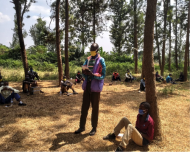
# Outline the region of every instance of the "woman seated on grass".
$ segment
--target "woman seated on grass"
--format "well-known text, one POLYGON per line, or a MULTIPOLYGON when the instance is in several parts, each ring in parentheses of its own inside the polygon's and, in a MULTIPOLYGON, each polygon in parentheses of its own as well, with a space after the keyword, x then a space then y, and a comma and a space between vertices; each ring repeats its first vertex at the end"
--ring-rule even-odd
POLYGON ((139 107, 139 111, 138 113, 135 127, 133 126, 129 120, 125 117, 123 117, 114 129, 114 132, 102 138, 105 140, 115 139, 118 135, 123 127, 125 127, 125 132, 122 138, 122 140, 120 144, 117 148, 116 151, 124 151, 129 142, 130 138, 131 139, 138 145, 141 146, 145 146, 149 144, 153 139, 154 133, 154 122, 152 118, 149 114, 150 108, 150 104, 147 102, 142 102, 139 107))
POLYGON ((158 70, 155 75, 156 79, 156 81, 161 82, 161 80, 164 81, 164 78, 158 74, 158 70))
POLYGON ((139 92, 144 91, 145 91, 145 78, 143 78, 142 80, 141 78, 140 84, 140 88, 139 92))
POLYGON ((184 81, 184 77, 183 72, 181 72, 178 80, 177 78, 175 81, 179 81, 183 82, 184 81))
POLYGON ((166 78, 166 82, 169 83, 176 84, 175 81, 173 81, 171 72, 166 78))
POLYGON ((130 80, 131 84, 133 79, 134 81, 134 78, 130 72, 129 68, 128 70, 127 68, 127 73, 125 74, 126 80, 125 78, 125 82, 129 82, 130 80))

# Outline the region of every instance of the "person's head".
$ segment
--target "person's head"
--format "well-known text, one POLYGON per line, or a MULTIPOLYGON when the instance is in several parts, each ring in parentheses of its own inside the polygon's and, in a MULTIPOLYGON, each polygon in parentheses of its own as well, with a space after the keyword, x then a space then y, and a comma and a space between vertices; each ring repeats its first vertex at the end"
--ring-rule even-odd
POLYGON ((79 70, 77 74, 80 74, 80 72, 79 70))
POLYGON ((31 73, 33 70, 33 68, 31 66, 30 69, 31 73))
POLYGON ((66 81, 66 76, 63 76, 63 81, 66 81))
POLYGON ((117 71, 115 70, 114 74, 117 74, 117 71))
POLYGON ((4 86, 8 86, 9 85, 8 81, 5 81, 4 84, 4 86))
POLYGON ((145 77, 143 79, 145 82, 145 77))
POLYGON ((170 72, 169 76, 171 77, 172 75, 170 72))
POLYGON ((97 43, 93 43, 91 46, 90 50, 91 56, 96 56, 97 53, 99 49, 99 45, 97 43))
POLYGON ((183 75, 183 72, 181 72, 180 75, 183 75))
POLYGON ((156 73, 158 76, 158 71, 156 73))
POLYGON ((131 70, 127 69, 127 73, 130 73, 130 71, 131 70))
POLYGON ((147 102, 142 102, 139 107, 139 114, 141 115, 145 115, 149 114, 150 108, 150 104, 147 102))

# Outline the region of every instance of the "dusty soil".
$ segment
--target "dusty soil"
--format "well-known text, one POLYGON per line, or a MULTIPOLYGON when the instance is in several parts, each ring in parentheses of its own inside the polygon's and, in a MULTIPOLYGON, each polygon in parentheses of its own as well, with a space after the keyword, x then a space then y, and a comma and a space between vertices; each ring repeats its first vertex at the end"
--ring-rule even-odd
MULTIPOLYGON (((0 106, 0 151, 114 151, 121 140, 111 141, 105 141, 101 138, 114 130, 113 129, 121 118, 125 116, 135 125, 136 118, 138 111, 139 104, 145 100, 145 92, 138 93, 139 86, 139 82, 127 83, 114 83, 113 85, 109 85, 110 81, 106 81, 101 95, 98 130, 95 136, 88 136, 91 129, 91 108, 89 111, 86 126, 86 130, 80 135, 75 135, 73 132, 79 127, 79 123, 82 101, 83 90, 81 88, 81 84, 74 85, 74 87, 79 94, 69 96, 63 95, 59 95, 60 88, 57 85, 57 81, 43 81, 38 84, 45 93, 37 95, 32 95, 28 96, 22 92, 21 87, 21 83, 10 83, 11 86, 21 91, 20 96, 21 96, 23 102, 28 105, 24 107, 18 106, 16 101, 14 99, 14 106, 6 108, 4 104, 0 106)), ((184 82, 186 83, 173 85, 157 83, 158 100, 158 104, 160 111, 160 116, 162 128, 162 142, 154 141, 147 147, 141 147, 130 141, 126 151, 190 151, 190 131, 189 127, 190 123, 189 115, 190 111, 190 105, 189 82, 184 82), (163 89, 169 87, 171 91, 163 96, 163 89)))

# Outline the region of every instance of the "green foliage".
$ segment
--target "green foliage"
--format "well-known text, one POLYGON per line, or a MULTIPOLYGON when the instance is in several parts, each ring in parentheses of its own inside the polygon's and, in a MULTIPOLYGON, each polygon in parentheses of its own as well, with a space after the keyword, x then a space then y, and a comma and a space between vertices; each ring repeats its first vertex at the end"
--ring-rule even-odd
POLYGON ((173 94, 174 90, 175 92, 175 87, 174 89, 173 85, 169 86, 167 86, 161 90, 161 93, 164 95, 173 94))

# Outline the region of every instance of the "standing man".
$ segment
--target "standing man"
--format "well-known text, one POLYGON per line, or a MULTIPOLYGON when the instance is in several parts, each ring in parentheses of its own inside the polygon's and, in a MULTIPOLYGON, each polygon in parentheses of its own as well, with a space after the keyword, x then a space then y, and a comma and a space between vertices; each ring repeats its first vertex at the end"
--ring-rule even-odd
POLYGON ((82 87, 84 91, 83 96, 83 102, 82 104, 80 122, 79 129, 75 131, 75 134, 78 134, 86 130, 85 129, 86 120, 89 108, 91 102, 92 107, 92 111, 91 120, 92 129, 89 134, 90 136, 95 135, 98 122, 99 104, 100 96, 100 92, 101 92, 103 87, 106 70, 106 66, 105 63, 104 58, 100 57, 100 54, 97 53, 99 49, 99 47, 97 43, 93 43, 91 46, 90 50, 91 56, 88 57, 83 65, 83 69, 82 73, 85 80, 83 83, 82 87))

